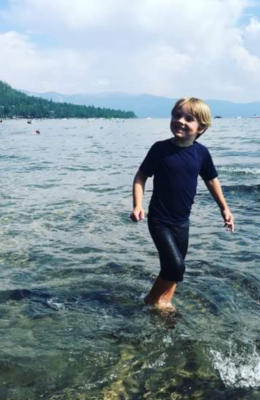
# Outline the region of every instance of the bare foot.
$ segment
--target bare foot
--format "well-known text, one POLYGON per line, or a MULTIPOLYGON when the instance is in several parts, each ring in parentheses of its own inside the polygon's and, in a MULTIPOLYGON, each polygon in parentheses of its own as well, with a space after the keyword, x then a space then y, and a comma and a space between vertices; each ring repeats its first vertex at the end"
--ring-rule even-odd
POLYGON ((162 311, 167 312, 171 312, 175 313, 176 311, 176 307, 170 302, 166 302, 160 301, 156 306, 155 304, 156 308, 157 308, 162 311))
POLYGON ((171 302, 167 301, 160 300, 156 302, 154 301, 147 295, 144 299, 145 304, 148 305, 149 305, 159 310, 167 312, 176 312, 176 308, 171 302))

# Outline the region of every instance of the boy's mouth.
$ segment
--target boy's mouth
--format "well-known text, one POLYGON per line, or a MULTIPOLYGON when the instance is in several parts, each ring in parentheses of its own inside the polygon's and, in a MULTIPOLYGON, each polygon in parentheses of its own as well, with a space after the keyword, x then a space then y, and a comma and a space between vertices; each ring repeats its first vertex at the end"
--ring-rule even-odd
POLYGON ((185 127, 179 124, 174 124, 174 129, 177 131, 182 131, 182 132, 186 130, 185 127))

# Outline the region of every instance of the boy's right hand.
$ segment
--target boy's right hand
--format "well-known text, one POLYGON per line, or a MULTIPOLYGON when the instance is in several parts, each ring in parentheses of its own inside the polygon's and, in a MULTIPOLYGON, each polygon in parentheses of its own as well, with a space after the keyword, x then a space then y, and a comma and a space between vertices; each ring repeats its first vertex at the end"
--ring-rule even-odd
POLYGON ((135 207, 130 216, 131 220, 135 222, 138 222, 144 219, 145 215, 145 212, 143 208, 141 207, 135 207))

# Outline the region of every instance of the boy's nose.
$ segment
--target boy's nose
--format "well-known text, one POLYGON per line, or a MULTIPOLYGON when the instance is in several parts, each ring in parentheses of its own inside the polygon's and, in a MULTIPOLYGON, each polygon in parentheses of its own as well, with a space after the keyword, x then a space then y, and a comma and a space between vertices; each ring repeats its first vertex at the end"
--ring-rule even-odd
POLYGON ((185 120, 184 116, 180 116, 178 119, 178 122, 184 125, 185 124, 185 120))

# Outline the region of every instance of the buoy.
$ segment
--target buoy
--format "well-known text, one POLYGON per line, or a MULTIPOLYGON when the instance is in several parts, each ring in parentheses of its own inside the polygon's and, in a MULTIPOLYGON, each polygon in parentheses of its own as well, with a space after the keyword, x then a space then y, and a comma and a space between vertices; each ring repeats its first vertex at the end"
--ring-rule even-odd
POLYGON ((40 130, 38 130, 34 131, 38 134, 40 134, 40 130))

